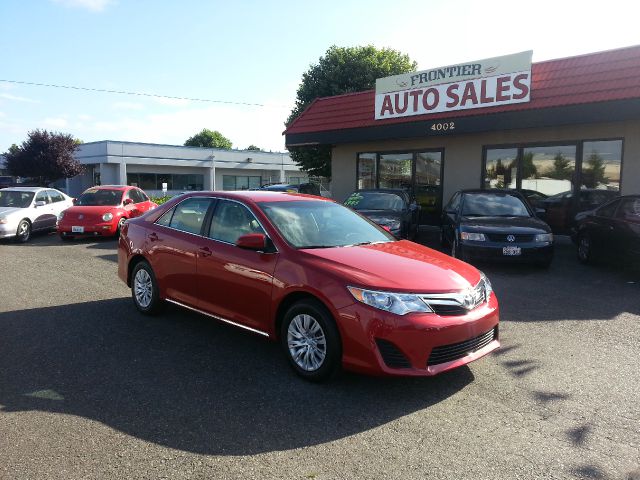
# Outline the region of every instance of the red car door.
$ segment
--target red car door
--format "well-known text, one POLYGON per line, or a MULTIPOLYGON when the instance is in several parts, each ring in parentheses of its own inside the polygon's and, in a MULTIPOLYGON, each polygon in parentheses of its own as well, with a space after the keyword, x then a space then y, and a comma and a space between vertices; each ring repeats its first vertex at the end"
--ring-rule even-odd
POLYGON ((268 330, 266 323, 271 315, 270 309, 274 279, 273 275, 278 257, 278 253, 265 253, 239 248, 234 244, 240 236, 249 233, 265 233, 256 218, 246 206, 236 201, 226 200, 218 200, 205 238, 200 239, 198 248, 197 273, 199 289, 200 309, 215 316, 262 331, 268 330))
POLYGON ((169 300, 173 300, 194 308, 198 308, 198 302, 199 291, 196 266, 197 256, 202 237, 202 230, 207 213, 214 203, 214 199, 203 197, 192 197, 182 202, 167 212, 151 227, 147 231, 148 254, 163 296, 169 300))

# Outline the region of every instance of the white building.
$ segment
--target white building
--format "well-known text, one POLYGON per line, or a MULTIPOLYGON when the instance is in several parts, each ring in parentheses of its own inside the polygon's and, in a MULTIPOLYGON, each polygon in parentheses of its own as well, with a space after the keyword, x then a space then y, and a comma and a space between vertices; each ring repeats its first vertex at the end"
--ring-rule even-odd
POLYGON ((276 153, 242 150, 229 150, 116 141, 110 140, 81 144, 75 156, 86 168, 85 174, 60 182, 71 196, 76 196, 88 187, 98 184, 137 185, 151 195, 162 195, 163 184, 167 183, 167 193, 172 194, 190 190, 236 190, 254 188, 266 183, 303 183, 308 181, 308 175, 301 171, 287 153, 276 153))

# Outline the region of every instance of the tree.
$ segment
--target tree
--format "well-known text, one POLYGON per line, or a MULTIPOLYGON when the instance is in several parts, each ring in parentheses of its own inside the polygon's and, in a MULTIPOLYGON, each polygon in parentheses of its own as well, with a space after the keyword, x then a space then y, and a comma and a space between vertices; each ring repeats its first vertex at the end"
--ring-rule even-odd
MULTIPOLYGON (((375 79, 415 71, 417 64, 406 55, 392 49, 377 49, 370 45, 362 47, 341 47, 333 46, 328 49, 324 56, 319 58, 318 64, 312 65, 308 71, 303 74, 301 83, 298 89, 295 105, 285 124, 290 125, 316 98, 366 90, 374 88, 375 79)), ((290 148, 290 155, 303 171, 307 171, 311 175, 331 177, 331 147, 326 145, 290 148)))
POLYGON ((252 144, 246 148, 246 150, 251 151, 262 151, 262 149, 261 148, 256 146, 252 144))
POLYGON ((588 167, 583 167, 583 171, 582 180, 587 188, 595 188, 599 185, 608 183, 610 179, 605 176, 605 165, 601 156, 596 151, 592 151, 587 160, 588 167))
POLYGON ((232 149, 232 142, 218 131, 212 131, 205 128, 205 129, 186 140, 184 144, 186 146, 224 149, 232 149))
POLYGON ((553 167, 547 172, 547 176, 550 178, 562 180, 570 180, 573 173, 573 169, 569 160, 559 151, 554 158, 553 167))
POLYGON ((522 162, 522 178, 525 179, 535 178, 539 178, 538 171, 537 173, 537 168, 533 160, 534 152, 528 152, 523 155, 522 162))
POLYGON ((6 167, 10 175, 37 179, 40 185, 45 186, 59 179, 70 178, 80 174, 84 171, 84 167, 74 158, 74 154, 81 142, 68 134, 49 132, 45 130, 35 130, 28 133, 27 139, 19 146, 12 145, 4 154, 6 167))

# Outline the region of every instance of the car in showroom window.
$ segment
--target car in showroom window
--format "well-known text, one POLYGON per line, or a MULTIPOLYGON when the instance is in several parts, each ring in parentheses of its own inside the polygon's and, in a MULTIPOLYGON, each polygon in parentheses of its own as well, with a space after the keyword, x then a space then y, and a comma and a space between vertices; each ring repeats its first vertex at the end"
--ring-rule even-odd
POLYGON ((359 190, 352 193, 347 199, 344 204, 370 219, 390 232, 395 236, 399 238, 416 239, 418 231, 418 220, 419 206, 412 199, 408 191, 397 189, 375 189, 371 190, 359 190))
POLYGON ((443 211, 441 233, 443 244, 449 247, 452 256, 468 261, 484 261, 531 262, 547 268, 553 260, 553 235, 549 226, 539 218, 528 203, 520 193, 512 190, 464 190, 456 193, 443 211))
POLYGON ((326 199, 295 194, 258 191, 237 192, 198 192, 176 197, 148 214, 125 222, 118 245, 118 275, 130 287, 134 305, 143 314, 157 313, 166 301, 279 342, 291 368, 306 380, 319 381, 329 379, 342 368, 367 374, 425 376, 434 375, 474 361, 498 347, 498 303, 488 278, 473 266, 413 242, 399 239, 346 207, 326 199))

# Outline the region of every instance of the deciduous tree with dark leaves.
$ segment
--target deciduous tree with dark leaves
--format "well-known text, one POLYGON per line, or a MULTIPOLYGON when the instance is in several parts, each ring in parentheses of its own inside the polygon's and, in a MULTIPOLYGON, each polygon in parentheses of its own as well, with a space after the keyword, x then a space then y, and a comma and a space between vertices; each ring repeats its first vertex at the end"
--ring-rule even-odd
POLYGON ((185 141, 185 146, 214 148, 225 149, 232 149, 232 142, 218 131, 212 131, 206 128, 185 141))
POLYGON ((19 146, 13 146, 4 154, 6 168, 12 176, 26 177, 36 179, 40 185, 46 186, 57 180, 73 177, 80 174, 84 171, 84 166, 73 156, 81 142, 71 135, 36 129, 28 133, 27 139, 19 146))
MULTIPOLYGON (((297 91, 296 103, 286 123, 288 126, 317 98, 367 90, 375 88, 375 79, 415 71, 417 64, 406 55, 392 49, 378 49, 370 45, 361 47, 330 47, 322 58, 302 75, 302 81, 297 91)), ((289 150, 292 158, 302 169, 310 174, 327 177, 331 177, 331 146, 327 145, 292 147, 289 150)))

